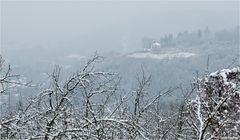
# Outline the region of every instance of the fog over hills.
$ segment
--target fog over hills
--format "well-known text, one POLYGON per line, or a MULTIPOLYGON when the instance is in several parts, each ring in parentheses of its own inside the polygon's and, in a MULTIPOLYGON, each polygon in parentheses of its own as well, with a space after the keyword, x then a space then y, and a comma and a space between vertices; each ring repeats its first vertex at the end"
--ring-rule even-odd
POLYGON ((127 139, 131 140, 146 139, 179 139, 183 140, 192 139, 240 139, 240 82, 239 1, 235 0, 224 1, 218 0, 169 0, 148 1, 142 0, 98 0, 46 0, 42 1, 36 0, 1 0, 0 5, 1 27, 0 44, 0 139, 42 139, 46 140, 65 139, 83 140, 96 139, 127 139))
POLYGON ((172 33, 176 34, 181 31, 190 30, 195 30, 203 28, 207 26, 213 30, 226 28, 228 29, 238 25, 239 22, 238 1, 217 1, 195 1, 169 1, 153 1, 149 2, 145 1, 125 1, 121 2, 119 1, 107 2, 101 1, 97 2, 85 1, 71 1, 73 2, 60 1, 56 2, 52 1, 3 1, 1 11, 2 42, 3 55, 4 53, 4 48, 14 47, 32 47, 37 48, 41 47, 48 48, 53 47, 67 51, 74 48, 80 53, 86 53, 90 54, 95 51, 101 52, 105 52, 109 50, 124 51, 133 51, 137 49, 141 46, 141 39, 144 37, 158 37, 168 33, 172 33))

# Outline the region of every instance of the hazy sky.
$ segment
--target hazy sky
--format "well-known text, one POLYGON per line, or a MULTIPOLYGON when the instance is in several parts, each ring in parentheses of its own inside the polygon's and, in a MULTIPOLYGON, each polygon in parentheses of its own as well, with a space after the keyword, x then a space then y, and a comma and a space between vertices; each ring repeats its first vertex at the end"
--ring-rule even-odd
POLYGON ((208 26, 212 29, 226 28, 230 28, 239 24, 239 1, 215 1, 211 2, 189 1, 153 1, 149 2, 145 1, 99 1, 48 1, 1 1, 1 35, 3 47, 11 47, 7 44, 15 43, 19 44, 23 43, 32 44, 32 46, 44 45, 49 46, 65 46, 69 45, 82 47, 85 49, 94 49, 98 50, 102 48, 121 47, 130 47, 134 45, 139 45, 142 37, 147 36, 159 36, 165 33, 174 33, 186 30, 195 30, 208 26))

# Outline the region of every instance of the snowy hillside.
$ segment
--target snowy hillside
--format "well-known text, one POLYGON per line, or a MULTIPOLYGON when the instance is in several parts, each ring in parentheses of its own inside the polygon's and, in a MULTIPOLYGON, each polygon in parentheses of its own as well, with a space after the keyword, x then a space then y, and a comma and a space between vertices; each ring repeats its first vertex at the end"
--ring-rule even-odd
POLYGON ((176 58, 174 59, 181 58, 187 58, 192 57, 196 55, 195 53, 185 52, 168 53, 160 53, 144 52, 137 52, 135 53, 134 53, 127 55, 127 57, 132 58, 141 59, 145 58, 154 59, 160 59, 158 60, 167 59, 172 59, 176 58))

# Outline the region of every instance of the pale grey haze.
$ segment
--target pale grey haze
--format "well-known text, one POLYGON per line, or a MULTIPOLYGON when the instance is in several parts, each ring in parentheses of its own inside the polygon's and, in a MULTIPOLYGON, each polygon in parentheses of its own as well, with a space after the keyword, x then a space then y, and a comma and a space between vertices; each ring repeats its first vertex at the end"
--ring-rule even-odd
POLYGON ((239 25, 239 1, 202 1, 148 1, 92 1, 1 1, 1 45, 3 49, 14 46, 21 47, 57 47, 61 48, 74 47, 81 48, 83 52, 87 52, 91 53, 95 51, 104 52, 114 50, 127 52, 137 50, 141 44, 141 39, 146 36, 149 37, 158 37, 166 33, 175 33, 187 30, 194 30, 208 26, 212 30, 217 29, 228 28, 239 25))

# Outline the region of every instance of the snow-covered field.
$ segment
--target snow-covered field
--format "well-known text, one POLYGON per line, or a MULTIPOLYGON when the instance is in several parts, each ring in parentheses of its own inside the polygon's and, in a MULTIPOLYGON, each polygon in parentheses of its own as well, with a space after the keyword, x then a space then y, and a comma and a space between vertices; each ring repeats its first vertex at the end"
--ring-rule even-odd
POLYGON ((182 58, 187 58, 192 57, 196 55, 195 53, 185 52, 172 52, 160 53, 144 52, 136 52, 138 53, 134 53, 127 55, 127 57, 139 59, 147 58, 154 59, 161 59, 159 60, 166 59, 182 58))

